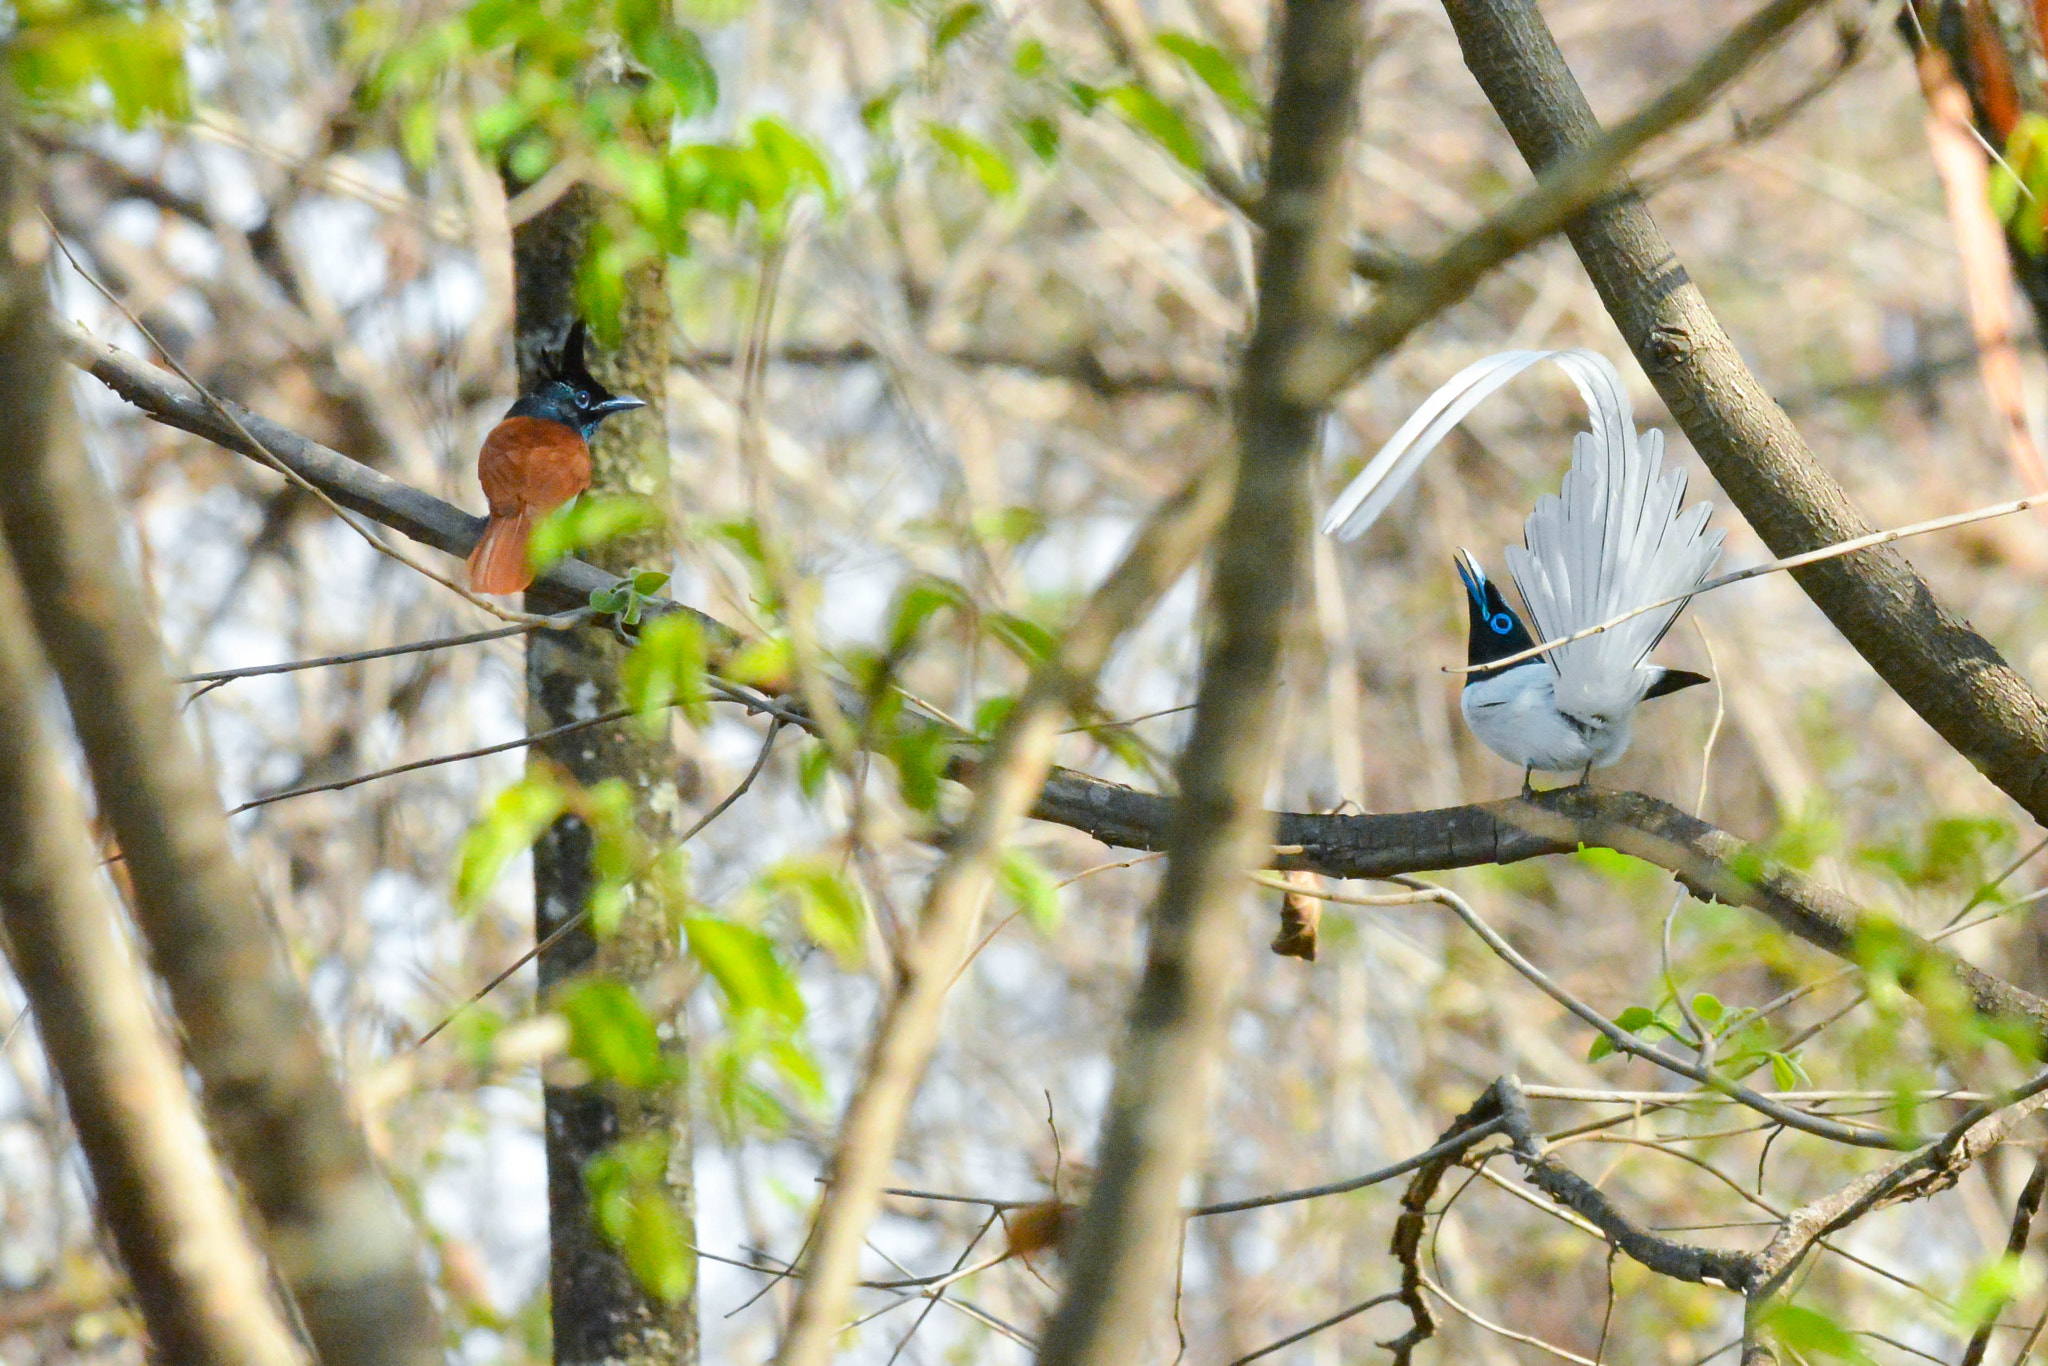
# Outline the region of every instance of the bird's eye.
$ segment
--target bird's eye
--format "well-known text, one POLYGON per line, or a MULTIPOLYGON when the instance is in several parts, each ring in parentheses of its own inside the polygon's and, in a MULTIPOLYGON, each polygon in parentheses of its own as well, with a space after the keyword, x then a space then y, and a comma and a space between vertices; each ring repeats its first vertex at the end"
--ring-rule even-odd
POLYGON ((1505 612, 1494 614, 1489 620, 1489 625, 1493 632, 1500 635, 1506 635, 1513 629, 1514 623, 1512 616, 1505 612))

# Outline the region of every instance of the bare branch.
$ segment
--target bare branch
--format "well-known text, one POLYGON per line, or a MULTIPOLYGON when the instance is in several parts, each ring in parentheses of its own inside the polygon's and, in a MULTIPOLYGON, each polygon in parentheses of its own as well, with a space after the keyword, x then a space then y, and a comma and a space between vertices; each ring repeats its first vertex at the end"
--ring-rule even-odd
MULTIPOLYGON (((2027 1250, 2033 1222, 2048 1191, 2048 1154, 2037 1155, 2034 1167, 2016 1202, 2006 1249, 2007 1256, 2016 1259, 2027 1250)), ((1957 1366, 1981 1366, 1999 1315, 1994 1312, 1986 1315, 1985 1320, 1972 1336, 1957 1366)))
MULTIPOLYGON (((1434 1335, 1437 1322, 1422 1294, 1421 1247, 1430 1212, 1429 1205, 1448 1170, 1459 1161, 1460 1153, 1449 1153, 1421 1167, 1402 1194, 1401 1213, 1395 1221, 1390 1250, 1402 1272, 1398 1298, 1411 1314, 1411 1327, 1398 1338, 1379 1344, 1391 1351, 1393 1366, 1409 1366, 1415 1349, 1434 1335)), ((1497 1126, 1504 1119, 1496 1089, 1489 1087, 1467 1111, 1453 1120, 1431 1151, 1438 1151, 1481 1126, 1497 1126)))
POLYGON ((1330 394, 1363 368, 1386 356, 1423 322, 1465 297, 1488 271, 1567 226, 1612 191, 1615 178, 1637 151, 1658 137, 1694 117, 1819 4, 1821 0, 1771 0, 1706 55, 1676 84, 1606 133, 1587 137, 1570 152, 1540 165, 1537 182, 1418 269, 1394 276, 1385 284, 1367 315, 1345 329, 1344 337, 1315 356, 1319 369, 1302 377, 1305 392, 1330 394))

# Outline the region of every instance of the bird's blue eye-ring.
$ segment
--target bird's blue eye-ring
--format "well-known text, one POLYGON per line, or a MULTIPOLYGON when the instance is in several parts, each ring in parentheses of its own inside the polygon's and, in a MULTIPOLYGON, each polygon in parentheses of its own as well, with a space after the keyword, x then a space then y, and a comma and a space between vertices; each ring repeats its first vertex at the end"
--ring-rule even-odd
POLYGON ((1506 635, 1513 629, 1514 621, 1511 615, 1505 612, 1492 615, 1488 620, 1488 625, 1493 632, 1500 635, 1506 635))

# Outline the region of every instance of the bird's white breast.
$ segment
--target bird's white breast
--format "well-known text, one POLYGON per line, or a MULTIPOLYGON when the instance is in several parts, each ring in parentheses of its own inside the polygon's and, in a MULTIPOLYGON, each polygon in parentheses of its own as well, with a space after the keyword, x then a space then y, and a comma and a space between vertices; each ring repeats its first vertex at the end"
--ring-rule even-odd
POLYGON ((1614 763, 1627 748, 1630 738, 1630 707, 1611 718, 1569 716, 1558 708, 1554 692, 1556 674, 1544 661, 1535 660, 1470 684, 1461 691, 1461 710, 1470 728, 1489 749, 1515 764, 1548 772, 1573 772, 1614 763))

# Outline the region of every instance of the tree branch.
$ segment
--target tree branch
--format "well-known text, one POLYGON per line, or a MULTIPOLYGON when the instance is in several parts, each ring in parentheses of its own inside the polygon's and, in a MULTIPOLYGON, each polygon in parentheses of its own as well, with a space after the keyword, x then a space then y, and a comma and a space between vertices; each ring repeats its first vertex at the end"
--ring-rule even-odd
MULTIPOLYGON (((1622 169, 1645 145, 1694 117, 1819 4, 1821 0, 1771 0, 1724 39, 1672 87, 1606 133, 1595 128, 1565 152, 1532 166, 1539 172, 1538 181, 1419 268, 1389 278, 1366 315, 1345 329, 1343 340, 1313 357, 1324 369, 1303 380, 1312 391, 1333 391, 1357 372, 1384 357, 1422 323, 1465 297, 1487 272, 1604 203, 1622 169)), ((1451 3, 1454 19, 1462 4, 1451 3)))
MULTIPOLYGON (((252 881, 234 857, 212 779, 178 719, 177 696, 161 667, 161 647, 126 567, 105 490, 75 443, 37 439, 59 393, 40 262, 19 254, 47 249, 39 220, 19 214, 20 196, 8 199, 0 262, 8 287, 0 293, 0 386, 23 406, 8 460, 0 461, 0 518, 49 661, 61 680, 102 811, 121 846, 135 889, 135 915, 173 1000, 216 1136, 267 1230, 271 1253, 325 1366, 423 1366, 442 1360, 441 1337, 410 1227, 371 1155, 318 1037, 309 1002, 252 881)), ((0 154, 0 191, 12 189, 20 172, 0 154)))
MULTIPOLYGON (((1277 812, 1273 834, 1278 847, 1299 850, 1270 860, 1275 867, 1309 869, 1334 878, 1382 878, 1574 852, 1582 844, 1614 848, 1672 871, 1698 896, 1758 911, 1804 942, 1851 962, 1860 936, 1878 932, 1900 945, 1906 962, 1940 968, 1965 985, 1980 1013, 2024 1020, 2048 1039, 2048 1003, 1879 917, 1871 916, 1839 894, 1765 858, 1747 842, 1651 797, 1587 788, 1560 788, 1535 797, 1416 812, 1348 816, 1277 812)), ((250 414, 243 419, 278 457, 295 462, 338 499, 377 521, 458 554, 465 553, 482 520, 356 463, 290 430, 250 414)), ((1175 817, 1175 800, 1066 769, 1053 768, 1031 809, 1031 816, 1081 831, 1114 847, 1163 852, 1175 817)), ((150 416, 237 450, 234 430, 218 420, 182 384, 146 363, 71 329, 64 339, 73 363, 107 383, 150 416)), ((615 579, 580 561, 563 561, 540 584, 558 610, 586 604, 590 589, 610 586, 615 579)), ((729 647, 742 637, 723 623, 693 611, 711 640, 729 647)), ((971 781, 981 757, 965 749, 953 763, 953 777, 971 781)), ((652 609, 692 611, 659 599, 652 609)))
POLYGON ((1348 266, 1342 223, 1343 170, 1354 121, 1362 10, 1355 0, 1292 0, 1282 8, 1257 283, 1257 321, 1246 352, 1236 408, 1239 458, 1230 508, 1221 533, 1206 615, 1215 634, 1205 655, 1192 728, 1176 766, 1181 799, 1168 834, 1168 862, 1150 912, 1145 967, 1136 989, 1099 1147, 1097 1180, 1073 1238, 1069 1284, 1046 1331, 1040 1361, 1048 1366, 1123 1362, 1138 1354, 1179 1228, 1178 1188, 1202 1144, 1209 1086, 1238 948, 1235 919, 1243 871, 1261 861, 1270 818, 1259 801, 1272 761, 1282 647, 1297 607, 1310 529, 1308 476, 1317 451, 1327 395, 1306 392, 1299 381, 1313 354, 1328 347, 1348 266))
MULTIPOLYGON (((1628 345, 1706 464, 1774 554, 1788 556, 1867 534, 1872 530, 1749 370, 1636 194, 1623 191, 1586 210, 1566 231, 1628 345)), ((1800 586, 1877 673, 1952 746, 2038 820, 2048 822, 2048 705, 1969 624, 1950 613, 1899 552, 1881 548, 1793 572, 1800 586)), ((1599 144, 1603 136, 1533 0, 1445 0, 1468 65, 1530 165, 1541 171, 1599 144)))
POLYGON ((0 918, 9 959, 35 1013, 42 1048, 57 1076, 91 1175, 95 1208, 114 1241, 159 1359, 205 1366, 295 1366, 303 1355, 270 1296, 269 1271, 245 1231, 241 1209, 214 1163, 180 1065, 151 1008, 153 994, 97 880, 85 817, 58 764, 64 747, 42 725, 40 705, 47 685, 11 559, 0 545, 0 739, 0 918))

